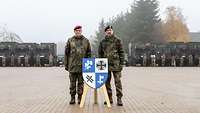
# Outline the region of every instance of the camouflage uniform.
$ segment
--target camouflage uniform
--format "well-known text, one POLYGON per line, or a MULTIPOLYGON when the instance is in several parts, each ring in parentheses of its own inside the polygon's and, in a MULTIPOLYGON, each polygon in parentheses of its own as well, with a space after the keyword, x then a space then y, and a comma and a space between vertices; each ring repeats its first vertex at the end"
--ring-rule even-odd
POLYGON ((107 35, 100 43, 98 53, 99 51, 99 57, 104 58, 108 58, 109 69, 108 78, 107 83, 106 81, 106 86, 109 98, 112 103, 112 91, 110 82, 111 80, 111 72, 113 73, 116 89, 116 93, 117 97, 121 99, 121 98, 123 95, 122 91, 121 76, 122 66, 124 62, 124 53, 122 45, 121 40, 117 38, 113 35, 109 37, 107 35))
POLYGON ((88 39, 87 39, 83 36, 78 37, 74 36, 73 37, 69 39, 66 45, 65 50, 65 69, 69 72, 70 84, 70 93, 72 97, 76 95, 76 81, 78 81, 78 85, 77 90, 78 96, 81 97, 83 92, 83 84, 82 69, 82 58, 92 57, 91 56, 91 49, 90 44, 88 39))

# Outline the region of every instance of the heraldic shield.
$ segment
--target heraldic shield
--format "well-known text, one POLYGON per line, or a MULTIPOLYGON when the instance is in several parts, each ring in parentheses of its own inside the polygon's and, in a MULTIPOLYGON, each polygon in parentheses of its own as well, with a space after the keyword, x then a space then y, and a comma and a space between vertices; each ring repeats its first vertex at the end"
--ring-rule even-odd
POLYGON ((91 87, 95 89, 97 89, 104 85, 107 80, 108 76, 108 59, 106 58, 83 58, 82 61, 82 68, 83 78, 86 84, 91 87))

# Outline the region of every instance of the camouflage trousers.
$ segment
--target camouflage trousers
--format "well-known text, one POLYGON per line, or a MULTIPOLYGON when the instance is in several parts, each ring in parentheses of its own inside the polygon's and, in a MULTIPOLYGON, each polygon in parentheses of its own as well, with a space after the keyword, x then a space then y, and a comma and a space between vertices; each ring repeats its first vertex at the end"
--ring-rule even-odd
POLYGON ((77 92, 78 96, 82 96, 83 90, 83 86, 84 82, 83 78, 82 73, 71 73, 69 74, 70 82, 70 92, 71 96, 75 96, 77 92), (77 84, 78 81, 78 86, 77 84))
POLYGON ((111 77, 112 79, 111 73, 113 73, 114 80, 116 89, 116 94, 117 98, 121 98, 123 95, 122 90, 121 75, 121 71, 111 71, 113 72, 109 71, 108 74, 108 78, 106 82, 106 86, 108 95, 111 101, 112 97, 112 93, 111 82, 111 77))

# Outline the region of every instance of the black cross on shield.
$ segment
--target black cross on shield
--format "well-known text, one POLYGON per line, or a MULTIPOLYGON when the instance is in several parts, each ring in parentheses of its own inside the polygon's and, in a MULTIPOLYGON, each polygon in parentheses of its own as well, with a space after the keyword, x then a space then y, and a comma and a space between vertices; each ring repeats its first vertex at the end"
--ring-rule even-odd
POLYGON ((105 62, 101 60, 102 61, 97 62, 96 67, 100 70, 104 70, 106 67, 106 63, 105 62))
POLYGON ((91 78, 93 77, 88 75, 86 76, 87 82, 91 82, 91 84, 94 80, 91 78))

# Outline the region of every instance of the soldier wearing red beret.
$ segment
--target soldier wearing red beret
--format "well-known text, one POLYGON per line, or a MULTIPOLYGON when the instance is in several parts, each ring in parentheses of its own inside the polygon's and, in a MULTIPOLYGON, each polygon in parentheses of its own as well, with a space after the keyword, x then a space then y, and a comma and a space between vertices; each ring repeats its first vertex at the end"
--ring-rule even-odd
POLYGON ((76 92, 78 95, 78 104, 80 104, 81 99, 83 91, 83 84, 84 82, 82 74, 82 58, 86 58, 91 57, 91 49, 89 40, 82 35, 82 26, 79 25, 74 27, 74 33, 75 35, 68 39, 65 49, 65 69, 69 72, 70 86, 70 91, 71 99, 70 104, 75 104, 75 98, 76 92), (78 81, 78 86, 77 84, 78 81))

